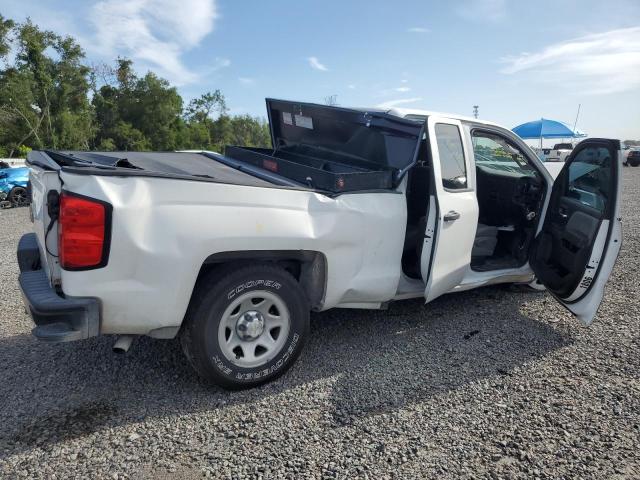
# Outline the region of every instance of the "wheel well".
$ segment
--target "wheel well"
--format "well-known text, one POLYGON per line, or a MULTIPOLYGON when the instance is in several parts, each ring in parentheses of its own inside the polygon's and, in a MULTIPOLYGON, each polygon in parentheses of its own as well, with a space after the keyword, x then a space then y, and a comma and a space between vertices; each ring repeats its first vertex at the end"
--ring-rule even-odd
POLYGON ((222 252, 211 255, 204 260, 198 275, 197 284, 202 276, 222 267, 228 267, 229 265, 240 266, 249 264, 262 263, 276 264, 290 273, 300 284, 307 297, 312 310, 321 310, 324 301, 326 286, 326 272, 327 268, 325 255, 320 252, 304 250, 286 251, 263 251, 242 251, 222 252))

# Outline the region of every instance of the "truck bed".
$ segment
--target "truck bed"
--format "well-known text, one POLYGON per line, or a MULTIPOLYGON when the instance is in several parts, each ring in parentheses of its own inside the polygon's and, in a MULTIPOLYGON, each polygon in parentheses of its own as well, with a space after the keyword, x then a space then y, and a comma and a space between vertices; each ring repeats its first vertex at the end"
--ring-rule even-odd
POLYGON ((314 189, 335 193, 384 189, 389 189, 393 187, 393 168, 374 164, 357 159, 346 160, 333 152, 310 148, 302 154, 292 151, 232 146, 228 146, 225 151, 226 156, 279 174, 314 189))

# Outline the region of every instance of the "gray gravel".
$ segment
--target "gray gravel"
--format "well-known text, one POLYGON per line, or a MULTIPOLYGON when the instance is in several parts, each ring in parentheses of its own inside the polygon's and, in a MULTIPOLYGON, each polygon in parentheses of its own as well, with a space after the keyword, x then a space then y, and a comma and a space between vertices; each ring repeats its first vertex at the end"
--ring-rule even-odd
POLYGON ((49 345, 36 342, 30 335, 31 323, 23 310, 16 282, 15 244, 20 235, 30 229, 26 208, 0 212, 0 476, 4 478, 200 478, 207 475, 216 478, 594 478, 611 479, 640 478, 640 301, 638 297, 640 236, 640 169, 625 169, 624 241, 620 258, 595 325, 584 329, 546 294, 517 292, 507 287, 493 287, 444 297, 425 307, 418 300, 393 304, 387 312, 333 311, 313 316, 312 338, 299 362, 282 379, 256 390, 231 393, 201 383, 185 363, 177 342, 139 339, 125 357, 111 354, 112 337, 67 344, 49 345))

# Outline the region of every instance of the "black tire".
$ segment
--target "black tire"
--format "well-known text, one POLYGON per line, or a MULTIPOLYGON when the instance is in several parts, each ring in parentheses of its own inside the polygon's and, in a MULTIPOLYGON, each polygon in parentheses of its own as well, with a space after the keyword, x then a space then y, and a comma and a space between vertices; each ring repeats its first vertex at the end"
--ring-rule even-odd
POLYGON ((12 189, 7 197, 13 206, 19 207, 28 205, 29 201, 28 200, 27 188, 17 186, 12 189))
POLYGON ((275 379, 287 371, 300 354, 309 334, 309 306, 304 292, 294 277, 284 269, 267 263, 240 267, 222 267, 209 273, 200 279, 193 294, 180 335, 183 352, 197 373, 205 380, 231 390, 251 388, 275 379), (266 291, 276 296, 286 305, 290 318, 288 334, 283 345, 273 358, 258 366, 247 368, 232 363, 226 356, 220 345, 218 332, 224 313, 238 295, 259 290, 266 291))
POLYGON ((635 160, 635 159, 628 162, 632 167, 638 167, 640 164, 640 160, 635 160))

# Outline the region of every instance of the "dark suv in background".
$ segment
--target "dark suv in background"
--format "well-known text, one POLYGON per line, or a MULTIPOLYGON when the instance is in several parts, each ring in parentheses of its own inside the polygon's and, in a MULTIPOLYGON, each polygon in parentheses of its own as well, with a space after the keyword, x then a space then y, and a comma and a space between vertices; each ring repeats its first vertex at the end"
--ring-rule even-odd
POLYGON ((626 166, 630 166, 637 167, 640 163, 640 149, 631 149, 627 154, 624 164, 626 166))

